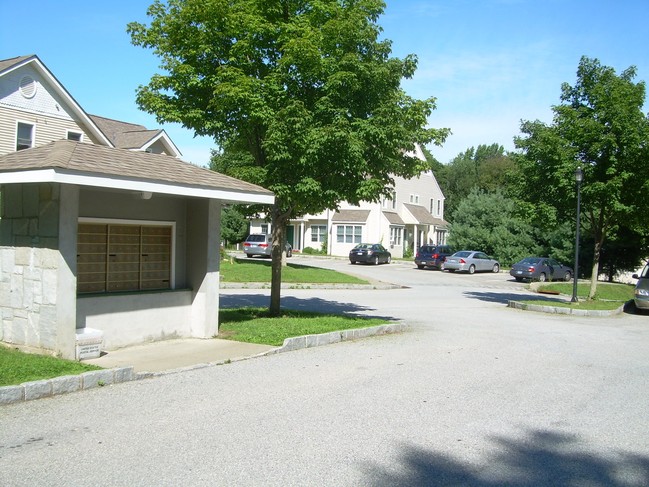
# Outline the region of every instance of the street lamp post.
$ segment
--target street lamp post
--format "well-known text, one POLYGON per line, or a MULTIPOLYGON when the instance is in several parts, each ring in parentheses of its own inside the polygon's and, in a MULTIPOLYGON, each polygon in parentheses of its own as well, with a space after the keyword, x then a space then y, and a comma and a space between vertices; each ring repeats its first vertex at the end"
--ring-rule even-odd
POLYGON ((574 174, 577 186, 577 204, 576 227, 575 252, 574 274, 573 279, 573 290, 571 302, 575 303, 578 302, 577 292, 578 280, 579 251, 580 225, 580 187, 583 180, 583 172, 580 166, 575 170, 574 174))

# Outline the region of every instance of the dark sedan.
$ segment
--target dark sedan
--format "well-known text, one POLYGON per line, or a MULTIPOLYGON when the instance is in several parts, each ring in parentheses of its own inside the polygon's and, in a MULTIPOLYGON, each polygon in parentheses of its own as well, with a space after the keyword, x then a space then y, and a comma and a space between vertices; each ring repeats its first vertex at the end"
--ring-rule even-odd
POLYGON ((528 280, 537 280, 541 282, 548 281, 570 281, 573 276, 573 269, 560 263, 554 259, 542 257, 528 257, 513 265, 510 271, 510 275, 514 277, 517 281, 528 280))
POLYGON ((349 257, 351 264, 356 264, 357 262, 370 263, 377 265, 381 263, 391 263, 391 253, 380 244, 375 244, 361 243, 354 247, 349 253, 349 257))

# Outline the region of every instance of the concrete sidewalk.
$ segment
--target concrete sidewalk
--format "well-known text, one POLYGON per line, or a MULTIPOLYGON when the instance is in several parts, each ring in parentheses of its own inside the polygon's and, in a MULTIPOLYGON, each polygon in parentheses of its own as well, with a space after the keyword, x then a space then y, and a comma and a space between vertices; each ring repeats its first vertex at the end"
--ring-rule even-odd
POLYGON ((105 368, 112 368, 134 366, 134 373, 151 372, 159 372, 204 364, 224 362, 238 360, 262 354, 278 347, 232 341, 220 339, 193 339, 175 339, 128 347, 106 352, 100 358, 84 360, 83 362, 96 365, 105 368))

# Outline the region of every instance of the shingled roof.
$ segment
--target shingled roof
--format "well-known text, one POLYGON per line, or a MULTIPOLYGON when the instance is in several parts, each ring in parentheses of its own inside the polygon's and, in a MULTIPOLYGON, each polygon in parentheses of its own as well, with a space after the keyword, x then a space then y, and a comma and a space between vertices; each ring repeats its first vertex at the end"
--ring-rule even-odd
POLYGON ((16 182, 39 181, 64 182, 93 186, 99 186, 191 196, 223 198, 226 193, 236 201, 246 202, 273 203, 273 193, 265 188, 218 173, 180 160, 172 156, 120 149, 66 140, 58 140, 42 146, 10 153, 0 156, 0 184, 16 182), (32 175, 37 171, 41 171, 39 178, 32 175))
POLYGON ((425 208, 419 205, 408 204, 404 203, 404 206, 420 224, 424 224, 442 226, 448 225, 446 221, 442 219, 433 217, 425 208))
POLYGON ((95 115, 89 115, 90 118, 117 148, 129 149, 134 150, 145 148, 150 144, 161 138, 165 139, 166 144, 173 155, 180 155, 180 152, 166 134, 164 130, 158 129, 151 130, 142 125, 124 122, 95 115))

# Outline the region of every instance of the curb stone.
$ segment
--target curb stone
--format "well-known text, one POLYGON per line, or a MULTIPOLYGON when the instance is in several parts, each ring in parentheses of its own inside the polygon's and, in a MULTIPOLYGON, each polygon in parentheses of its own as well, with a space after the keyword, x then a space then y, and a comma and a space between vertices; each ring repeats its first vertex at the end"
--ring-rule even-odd
POLYGON ((543 305, 529 304, 511 300, 508 303, 508 307, 528 311, 534 311, 552 314, 564 314, 578 316, 589 316, 602 317, 613 316, 622 313, 625 305, 621 305, 619 308, 612 310, 592 310, 576 309, 543 305))
POLYGON ((365 328, 337 331, 321 334, 293 337, 285 339, 282 346, 253 356, 200 364, 158 372, 144 372, 134 373, 134 366, 86 372, 78 375, 57 377, 51 379, 28 382, 18 385, 0 387, 0 405, 9 404, 47 397, 125 382, 140 380, 171 374, 235 362, 263 356, 267 356, 301 349, 327 345, 344 341, 355 340, 375 336, 406 332, 410 327, 403 323, 394 323, 365 328))
POLYGON ((77 375, 61 376, 50 379, 26 382, 18 385, 0 387, 0 405, 8 404, 42 398, 104 386, 133 380, 135 376, 133 372, 133 366, 87 372, 77 375))

